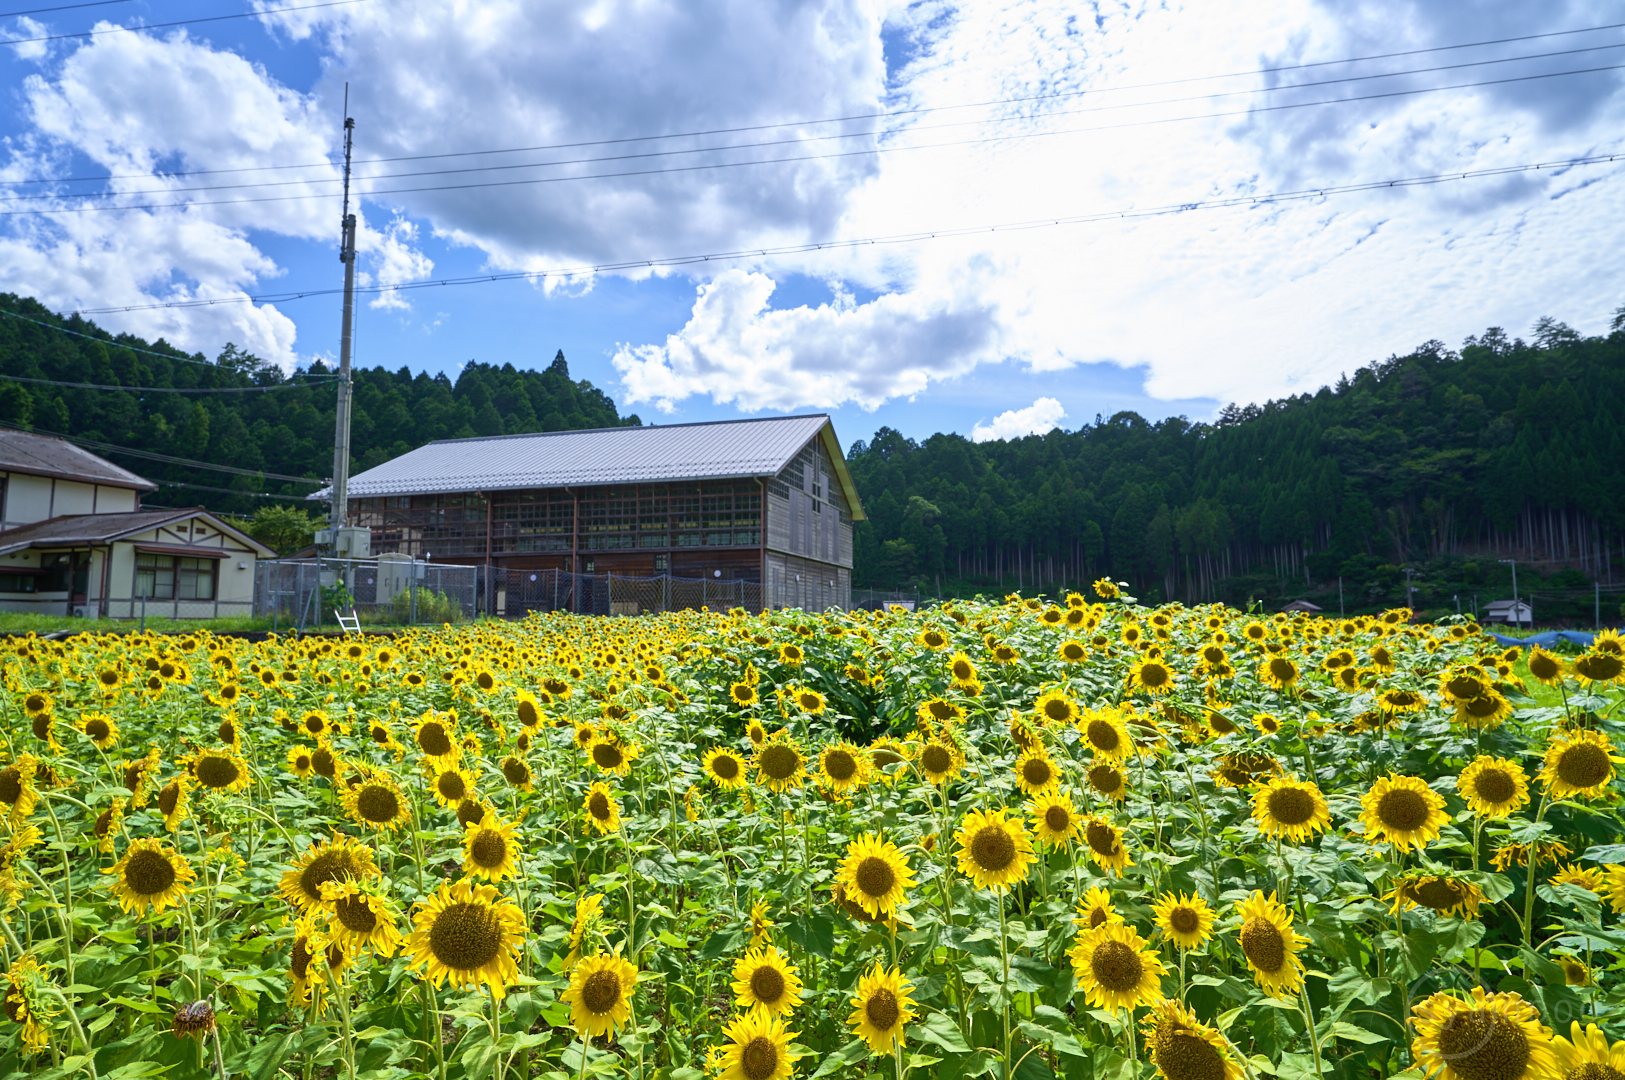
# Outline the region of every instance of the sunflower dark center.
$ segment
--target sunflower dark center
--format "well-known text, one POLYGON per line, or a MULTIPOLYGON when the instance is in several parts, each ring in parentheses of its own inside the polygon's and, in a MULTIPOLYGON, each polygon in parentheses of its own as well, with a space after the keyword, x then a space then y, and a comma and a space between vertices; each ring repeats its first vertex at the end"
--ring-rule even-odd
POLYGON ((1385 828, 1398 831, 1408 831, 1418 829, 1428 821, 1430 808, 1428 802, 1421 794, 1408 788, 1393 788, 1383 795, 1377 805, 1377 817, 1385 828))
POLYGON ((1439 1054, 1463 1080, 1516 1080, 1524 1075, 1529 1061, 1531 1049, 1528 1038, 1518 1025, 1501 1014, 1490 1010, 1471 1010, 1452 1015, 1441 1027, 1438 1039, 1439 1054))
POLYGON ((22 795, 22 772, 17 766, 9 766, 0 770, 0 800, 7 804, 16 804, 22 795))
POLYGON ((1053 770, 1048 762, 1039 757, 1030 757, 1022 763, 1022 776, 1027 784, 1033 786, 1042 786, 1048 784, 1053 777, 1053 770))
POLYGON ((1436 911, 1446 911, 1466 901, 1469 895, 1465 886, 1446 879, 1433 879, 1411 887, 1407 891, 1409 896, 1422 905, 1436 911))
POLYGON ((1170 679, 1170 670, 1160 663, 1150 662, 1142 666, 1140 673, 1140 682, 1148 688, 1159 688, 1167 684, 1170 679))
POLYGON ((781 781, 790 778, 796 771, 800 764, 800 756, 795 750, 783 744, 774 744, 763 748, 759 753, 758 760, 763 773, 771 779, 781 781))
POLYGON ((1302 788, 1287 787, 1273 790, 1268 799, 1268 808, 1271 816, 1282 824, 1290 827, 1302 825, 1312 820, 1316 812, 1316 805, 1313 796, 1302 788))
POLYGON ((1071 718, 1072 710, 1070 703, 1062 699, 1053 698, 1045 703, 1044 710, 1046 717, 1052 721, 1063 722, 1071 718))
POLYGON ((587 805, 590 814, 595 818, 601 821, 608 821, 612 817, 609 797, 602 792, 595 791, 589 797, 587 805))
POLYGON ((462 776, 454 770, 446 770, 440 774, 437 780, 437 791, 448 800, 462 800, 467 793, 467 786, 462 776))
POLYGON ((951 703, 937 699, 928 703, 928 710, 934 719, 944 722, 952 719, 956 716, 954 707, 951 703))
POLYGON ((952 757, 948 750, 939 744, 930 744, 923 751, 920 759, 922 767, 928 772, 939 774, 946 773, 952 765, 952 757))
POLYGON ((1093 720, 1087 727, 1086 734, 1089 742, 1097 749, 1106 753, 1111 753, 1118 750, 1121 740, 1121 736, 1115 726, 1105 720, 1093 720))
POLYGON ((974 678, 975 674, 975 669, 966 660, 958 660, 952 666, 952 673, 955 680, 963 682, 974 678))
POLYGON ((1567 1072, 1562 1080, 1625 1080, 1625 1073, 1609 1065, 1589 1062, 1567 1072))
POLYGON ((86 721, 84 730, 87 736, 98 742, 107 739, 111 733, 110 727, 106 721, 99 718, 86 721))
POLYGON ((530 780, 530 771, 526 763, 510 757, 504 760, 502 764, 502 771, 505 777, 511 784, 522 785, 530 780))
POLYGON ((1558 758, 1555 771, 1561 780, 1575 788, 1591 788, 1601 784, 1608 778, 1611 768, 1607 751, 1594 743, 1577 743, 1563 750, 1558 758))
POLYGON ((508 845, 501 833, 494 829, 485 828, 478 831, 470 844, 470 854, 474 862, 479 866, 486 869, 492 869, 501 865, 507 857, 508 845))
POLYGON ((217 734, 221 741, 227 743, 233 743, 236 738, 236 728, 234 723, 229 718, 221 721, 217 729, 217 734))
POLYGON ((1281 970, 1286 961, 1287 950, 1285 940, 1278 927, 1270 920, 1256 916, 1251 918, 1243 925, 1240 936, 1244 952, 1249 961, 1260 970, 1271 975, 1281 970))
POLYGON ((854 880, 860 890, 869 897, 878 898, 888 895, 896 885, 896 875, 890 864, 883 858, 871 855, 862 860, 854 872, 854 880))
POLYGON ((1103 794, 1110 794, 1118 790, 1123 785, 1123 777, 1120 771, 1110 765, 1098 765, 1091 769, 1088 775, 1089 784, 1097 791, 1103 794))
POLYGON ((844 782, 850 780, 856 774, 858 766, 856 761, 852 754, 842 749, 836 749, 828 752, 824 759, 824 768, 831 778, 838 782, 844 782))
POLYGON ((1047 827, 1051 832, 1062 833, 1068 831, 1072 823, 1071 816, 1063 805, 1052 804, 1045 811, 1044 820, 1047 827))
POLYGON ((1288 682, 1296 678, 1297 672, 1295 665, 1289 660, 1279 657, 1269 660, 1268 669, 1272 677, 1281 682, 1288 682))
POLYGON ((38 739, 44 740, 48 738, 54 725, 54 718, 49 714, 41 714, 33 718, 31 725, 34 736, 38 739))
POLYGON ((1460 700, 1465 700, 1477 697, 1483 692, 1483 684, 1477 679, 1471 676, 1459 675, 1447 680, 1445 687, 1446 691, 1460 700))
POLYGON ((712 771, 721 779, 730 780, 734 779, 739 775, 740 767, 738 760, 729 754, 722 754, 714 758, 712 764, 712 771))
POLYGON ((1149 1055, 1162 1073, 1170 1080, 1225 1080, 1227 1073, 1225 1060, 1218 1050, 1206 1040, 1165 1020, 1148 1039, 1149 1055))
POLYGON ((347 895, 340 898, 334 905, 334 915, 344 927, 359 934, 370 934, 378 924, 378 918, 372 907, 358 897, 347 895))
POLYGON ((302 980, 306 978, 312 957, 307 947, 307 938, 300 936, 295 939, 292 949, 290 968, 295 979, 302 980))
POLYGON ((616 769, 621 767, 625 760, 625 755, 619 747, 611 743, 597 743, 592 750, 592 756, 595 764, 604 769, 616 769))
POLYGON ((786 981, 782 973, 772 964, 763 964, 753 971, 749 980, 751 991, 756 1000, 767 1005, 774 1005, 782 999, 787 989, 786 981))
POLYGON ((1090 967, 1095 980, 1108 990, 1119 993, 1127 992, 1139 986, 1144 974, 1144 964, 1137 952, 1125 943, 1113 940, 1107 940, 1097 945, 1092 951, 1090 957, 1090 967))
POLYGON ((460 825, 478 824, 484 820, 486 810, 483 804, 470 799, 465 798, 458 805, 456 815, 460 825))
POLYGON ((166 817, 174 813, 180 801, 181 789, 178 781, 173 781, 160 790, 157 797, 158 808, 166 817))
POLYGON ((599 970, 587 977, 583 984, 581 1001, 590 1012, 600 1015, 610 1012, 621 1001, 622 991, 620 979, 613 971, 599 970))
POLYGON ((1115 831, 1105 823, 1092 821, 1085 829, 1085 838, 1092 851, 1102 856, 1111 856, 1116 854, 1119 846, 1115 831))
POLYGON ((399 797, 389 788, 380 784, 368 784, 356 795, 356 805, 358 813, 364 820, 376 824, 380 824, 393 820, 400 811, 399 797))
POLYGON ((104 838, 110 830, 113 816, 112 810, 108 809, 100 813, 96 819, 93 827, 95 835, 99 838, 104 838))
POLYGON ((1473 780, 1473 790, 1479 799, 1492 804, 1503 804, 1511 801, 1516 796, 1516 786, 1514 778, 1504 768, 1490 767, 1479 772, 1473 780))
POLYGON ((30 713, 35 713, 43 711, 47 705, 46 699, 40 695, 35 694, 28 696, 25 700, 25 710, 30 713))
POLYGON ((423 752, 433 757, 440 757, 449 754, 452 749, 452 743, 445 726, 437 721, 431 721, 422 725, 417 732, 416 741, 423 752))
POLYGON ((528 727, 539 726, 541 718, 537 707, 531 702, 527 700, 521 700, 517 709, 517 717, 522 725, 528 727))
POLYGON ((1174 931, 1184 934, 1194 933, 1199 929, 1201 920, 1199 915, 1192 907, 1180 905, 1172 909, 1169 914, 1169 925, 1174 931))
POLYGON ((380 745, 385 744, 389 741, 390 735, 389 730, 381 725, 373 725, 370 729, 369 733, 373 742, 380 745))
POLYGON ((881 1032, 890 1032, 898 1022, 901 1016, 900 1004, 895 994, 891 989, 883 987, 875 990, 870 996, 865 1005, 865 1013, 870 1024, 881 1032))
POLYGON ((142 849, 130 855, 124 869, 123 879, 126 886, 133 892, 139 895, 149 897, 163 893, 175 883, 177 876, 175 868, 166 857, 157 851, 142 849))
POLYGON ((327 747, 318 747, 312 754, 310 759, 312 768, 318 775, 331 779, 336 775, 337 767, 337 760, 327 747))
POLYGON ((487 904, 462 902, 449 905, 436 916, 429 932, 429 946, 434 955, 442 964, 456 971, 470 971, 482 968, 498 957, 503 939, 503 929, 496 914, 487 904))
POLYGON ((238 780, 241 774, 238 766, 231 758, 223 755, 213 754, 204 756, 197 761, 195 768, 195 774, 199 782, 209 788, 225 788, 238 780))
POLYGON ((347 878, 360 876, 360 867, 348 852, 329 850, 316 855, 301 873, 299 879, 300 890, 313 902, 322 902, 321 885, 330 881, 341 881, 347 878))
POLYGON ((988 825, 981 828, 972 838, 971 853, 976 863, 985 871, 997 873, 1004 870, 1014 862, 1016 855, 1016 845, 1008 830, 998 825, 988 825))
POLYGON ((1093 929, 1109 921, 1110 916, 1106 909, 1100 906, 1096 906, 1091 909, 1088 919, 1089 928, 1093 929))
POLYGON ((1620 657, 1609 654, 1591 654, 1577 658, 1574 663, 1575 672, 1587 679, 1595 681, 1610 681, 1619 677, 1625 669, 1625 662, 1620 657))
POLYGON ((1063 656, 1069 661, 1075 662, 1082 659, 1085 655, 1085 651, 1083 647, 1075 643, 1068 643, 1062 650, 1063 656))
POLYGON ((779 1063, 779 1052, 772 1039, 764 1035, 757 1035, 740 1051, 740 1068, 746 1080, 767 1080, 774 1075, 779 1063))

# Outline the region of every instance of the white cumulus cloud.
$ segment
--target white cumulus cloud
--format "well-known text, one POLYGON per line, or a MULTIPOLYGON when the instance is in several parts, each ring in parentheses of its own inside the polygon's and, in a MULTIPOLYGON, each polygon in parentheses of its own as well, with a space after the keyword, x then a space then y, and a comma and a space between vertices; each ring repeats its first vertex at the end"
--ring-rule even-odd
POLYGON ((1042 397, 1035 400, 1031 406, 1021 409, 1007 411, 998 415, 989 423, 975 425, 972 432, 972 440, 979 443, 998 440, 1018 439, 1029 435, 1042 434, 1054 429, 1067 414, 1060 402, 1053 397, 1042 397))

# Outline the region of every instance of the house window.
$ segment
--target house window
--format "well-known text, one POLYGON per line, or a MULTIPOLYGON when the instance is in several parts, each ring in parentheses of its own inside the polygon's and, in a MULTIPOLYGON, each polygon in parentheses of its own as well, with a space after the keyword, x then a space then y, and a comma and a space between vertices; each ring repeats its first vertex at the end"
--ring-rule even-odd
POLYGON ((669 568, 669 557, 665 554, 659 554, 654 557, 654 570, 658 572, 666 572, 669 568))
POLYGON ((589 558, 584 561, 585 573, 593 573, 595 569, 595 559, 589 558))
POLYGON ((37 575, 0 571, 0 593, 32 593, 36 591, 37 575))
POLYGON ((188 600, 212 600, 215 596, 215 581, 218 560, 170 556, 138 552, 134 594, 136 598, 188 600))

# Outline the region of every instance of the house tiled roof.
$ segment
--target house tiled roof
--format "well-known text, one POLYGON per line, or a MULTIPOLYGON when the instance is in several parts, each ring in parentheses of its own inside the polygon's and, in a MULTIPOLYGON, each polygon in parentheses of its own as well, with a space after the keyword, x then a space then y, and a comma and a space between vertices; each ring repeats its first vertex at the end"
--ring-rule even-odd
POLYGON ((0 471, 9 471, 145 491, 157 491, 157 485, 65 440, 36 433, 0 428, 0 471))
POLYGON ((273 551, 217 518, 205 509, 191 508, 80 515, 64 515, 0 532, 0 554, 7 554, 33 547, 60 547, 109 543, 168 524, 200 516, 206 518, 211 526, 254 548, 263 557, 275 556, 273 551))

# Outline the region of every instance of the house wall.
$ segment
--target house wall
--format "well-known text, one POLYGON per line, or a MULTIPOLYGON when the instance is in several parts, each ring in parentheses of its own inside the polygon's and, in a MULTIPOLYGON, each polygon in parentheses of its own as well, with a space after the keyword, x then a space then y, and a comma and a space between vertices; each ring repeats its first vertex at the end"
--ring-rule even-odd
MULTIPOLYGON (((68 615, 81 609, 92 616, 98 611, 101 602, 105 553, 102 549, 87 549, 82 547, 72 552, 90 561, 86 578, 87 591, 77 598, 67 590, 40 590, 30 593, 0 592, 0 611, 29 612, 54 615, 68 615)), ((46 555, 70 553, 65 549, 59 552, 26 551, 0 557, 0 575, 13 568, 21 570, 39 570, 46 555)))
POLYGON ((144 611, 148 617, 211 618, 252 614, 254 601, 256 553, 232 537, 215 529, 204 519, 192 518, 145 532, 114 543, 104 614, 114 618, 140 618, 144 611), (218 561, 215 599, 206 601, 148 598, 145 603, 135 597, 137 544, 193 547, 225 551, 227 557, 218 561))
POLYGON ((129 489, 12 472, 0 474, 4 482, 4 497, 0 512, 0 528, 12 528, 64 515, 136 511, 138 504, 137 492, 129 489))
POLYGON ((768 485, 766 533, 767 541, 767 602, 774 607, 795 607, 813 611, 850 607, 853 550, 851 513, 821 438, 813 438, 768 485))

